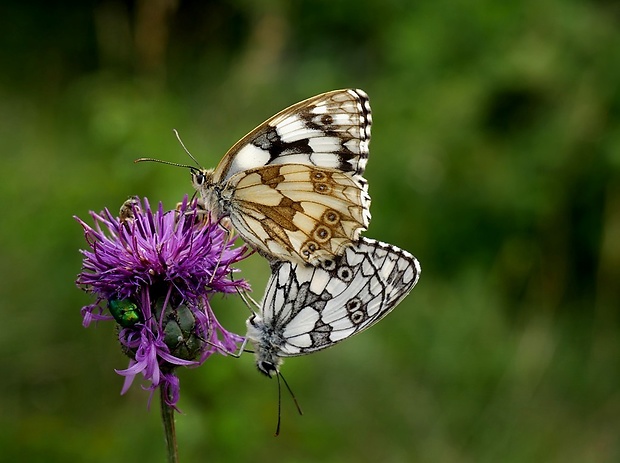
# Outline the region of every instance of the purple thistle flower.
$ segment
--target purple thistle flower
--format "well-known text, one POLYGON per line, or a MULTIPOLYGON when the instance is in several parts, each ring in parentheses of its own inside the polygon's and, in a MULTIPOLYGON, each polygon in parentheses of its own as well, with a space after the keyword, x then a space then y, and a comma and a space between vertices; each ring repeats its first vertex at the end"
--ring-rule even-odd
POLYGON ((120 217, 114 217, 107 208, 100 214, 90 213, 95 223, 93 228, 75 216, 84 229, 85 237, 90 249, 80 251, 84 255, 82 270, 75 284, 83 290, 96 295, 96 302, 82 308, 83 324, 87 328, 92 321, 116 320, 119 328, 119 340, 123 350, 131 359, 128 368, 116 372, 126 378, 121 393, 126 393, 136 375, 141 374, 151 383, 148 389, 153 391, 158 387, 164 388, 166 404, 174 407, 179 397, 179 380, 173 373, 176 366, 198 366, 215 352, 235 352, 244 337, 227 331, 219 324, 209 304, 209 297, 215 293, 234 293, 239 289, 249 289, 245 280, 231 278, 236 269, 230 267, 250 254, 245 246, 233 248, 233 240, 219 224, 205 220, 205 214, 195 201, 188 203, 187 195, 176 210, 164 212, 162 204, 153 212, 146 197, 141 204, 138 198, 127 200, 121 209, 120 217))

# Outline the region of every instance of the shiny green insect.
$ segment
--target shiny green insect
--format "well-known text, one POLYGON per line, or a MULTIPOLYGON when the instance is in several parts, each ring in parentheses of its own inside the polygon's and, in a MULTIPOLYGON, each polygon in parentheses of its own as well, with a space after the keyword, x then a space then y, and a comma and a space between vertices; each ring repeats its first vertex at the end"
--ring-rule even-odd
POLYGON ((195 360, 201 354, 204 342, 195 332, 196 326, 196 321, 189 307, 185 304, 180 304, 178 307, 174 308, 169 304, 163 314, 164 318, 164 342, 170 349, 171 354, 182 359, 189 360, 195 360))
POLYGON ((143 321, 142 315, 137 305, 129 299, 110 299, 108 302, 108 307, 110 312, 118 324, 126 328, 129 328, 133 326, 137 323, 143 321))

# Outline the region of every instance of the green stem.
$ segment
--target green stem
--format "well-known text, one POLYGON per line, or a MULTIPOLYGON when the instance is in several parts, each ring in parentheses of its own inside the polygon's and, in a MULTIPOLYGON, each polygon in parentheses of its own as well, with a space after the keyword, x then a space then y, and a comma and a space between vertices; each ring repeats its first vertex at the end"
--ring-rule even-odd
POLYGON ((168 463, 178 463, 177 438, 176 440, 174 408, 170 406, 166 403, 165 388, 160 386, 160 395, 162 418, 164 428, 164 432, 167 451, 168 463))

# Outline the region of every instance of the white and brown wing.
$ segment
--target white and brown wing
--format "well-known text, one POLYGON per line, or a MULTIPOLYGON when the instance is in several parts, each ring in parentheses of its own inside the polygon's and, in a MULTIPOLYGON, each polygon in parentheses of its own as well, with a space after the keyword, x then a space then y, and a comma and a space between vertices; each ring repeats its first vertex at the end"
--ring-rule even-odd
POLYGON ((367 160, 372 118, 368 97, 362 90, 345 89, 324 93, 298 103, 280 112, 256 128, 238 142, 228 151, 215 170, 199 171, 193 174, 194 185, 199 191, 205 205, 218 218, 228 214, 233 225, 243 239, 271 259, 290 260, 315 265, 341 254, 368 226, 370 219, 368 185, 363 176, 367 160))
POLYGON ((229 209, 231 223, 242 237, 266 256, 276 260, 291 260, 313 265, 329 260, 343 253, 345 249, 358 239, 361 232, 367 228, 370 220, 369 205, 370 199, 367 193, 352 177, 337 170, 296 164, 268 166, 247 171, 232 178, 231 182, 238 181, 234 186, 234 192, 229 209))

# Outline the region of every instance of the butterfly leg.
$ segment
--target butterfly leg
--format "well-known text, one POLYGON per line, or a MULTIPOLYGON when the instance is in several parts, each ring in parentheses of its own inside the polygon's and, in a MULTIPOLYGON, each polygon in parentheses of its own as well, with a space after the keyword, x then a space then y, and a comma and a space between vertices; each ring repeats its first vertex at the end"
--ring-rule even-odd
POLYGON ((253 306, 258 309, 260 309, 260 304, 251 297, 249 293, 245 290, 235 287, 236 290, 239 295, 252 314, 253 314, 257 313, 253 310, 252 306, 253 306))
MULTIPOLYGON (((230 243, 233 241, 234 233, 234 229, 232 226, 228 217, 223 217, 218 220, 218 226, 222 228, 223 230, 227 232, 226 243, 230 243)), ((226 250, 226 246, 222 246, 222 249, 218 258, 217 263, 213 271, 212 276, 209 282, 209 284, 212 282, 216 274, 224 252, 226 250)), ((232 274, 231 279, 232 281, 232 274)))
POLYGON ((244 339, 238 351, 236 352, 231 352, 224 349, 220 346, 212 342, 205 339, 203 340, 205 343, 210 345, 217 349, 220 352, 226 355, 236 358, 240 358, 243 353, 245 352, 252 353, 251 351, 245 351, 245 348, 249 339, 245 338, 244 339))

